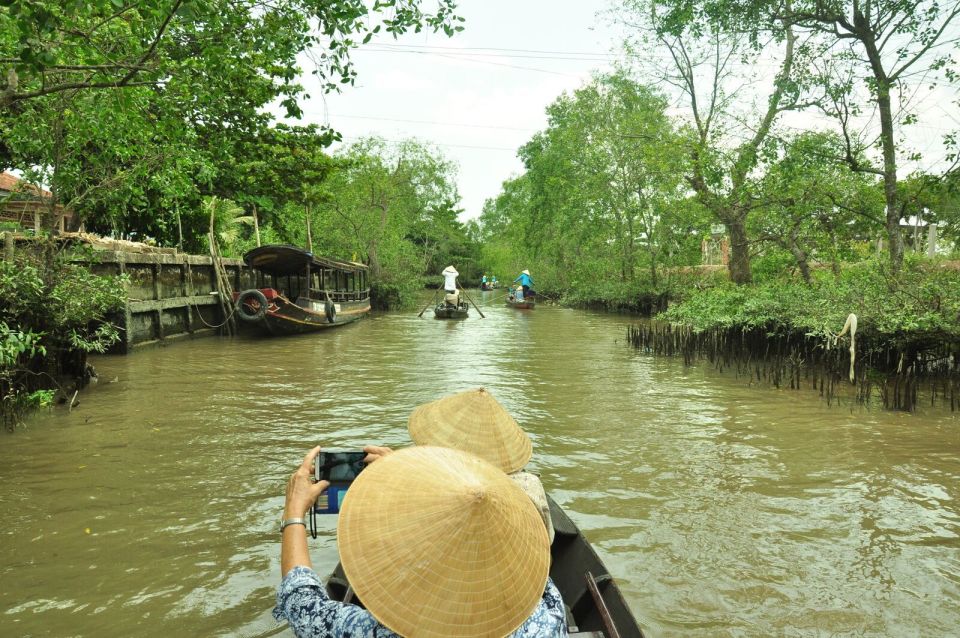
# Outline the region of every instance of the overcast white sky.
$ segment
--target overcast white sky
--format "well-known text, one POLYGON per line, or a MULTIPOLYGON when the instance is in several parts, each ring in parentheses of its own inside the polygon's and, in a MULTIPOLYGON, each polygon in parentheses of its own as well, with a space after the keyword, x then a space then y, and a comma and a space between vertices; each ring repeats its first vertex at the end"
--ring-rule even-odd
POLYGON ((389 37, 376 38, 353 54, 358 76, 356 87, 345 87, 342 93, 323 96, 304 79, 312 98, 304 106, 305 122, 328 123, 343 134, 345 143, 373 134, 392 140, 414 137, 432 143, 459 167, 459 187, 465 219, 479 216, 484 200, 497 194, 504 179, 523 170, 515 151, 546 124, 545 108, 565 90, 574 90, 590 78, 591 69, 609 68, 610 53, 618 41, 614 31, 595 15, 607 6, 605 0, 461 0, 459 14, 466 18, 465 29, 451 38, 435 33, 410 34, 396 41, 389 37))
MULTIPOLYGON (((346 86, 340 94, 323 95, 310 75, 303 79, 312 98, 303 105, 305 122, 327 123, 343 134, 345 144, 373 134, 394 141, 411 137, 431 143, 458 166, 458 183, 465 219, 479 216, 484 200, 497 195, 504 180, 523 169, 515 151, 546 124, 545 108, 564 91, 573 91, 589 80, 593 70, 610 70, 623 36, 602 14, 610 6, 606 0, 461 0, 458 13, 466 18, 465 30, 451 38, 435 33, 410 34, 396 40, 388 36, 376 38, 352 54, 359 77, 355 87, 346 86)), ((911 99, 921 113, 921 122, 907 131, 911 147, 924 155, 924 168, 934 169, 945 156, 940 142, 944 131, 960 129, 956 95, 943 87, 935 91, 920 90, 911 99)), ((826 126, 826 120, 811 113, 791 114, 782 124, 793 130, 826 126)), ((763 60, 749 70, 764 75, 763 60)), ((910 172, 906 165, 900 172, 901 178, 910 172)))

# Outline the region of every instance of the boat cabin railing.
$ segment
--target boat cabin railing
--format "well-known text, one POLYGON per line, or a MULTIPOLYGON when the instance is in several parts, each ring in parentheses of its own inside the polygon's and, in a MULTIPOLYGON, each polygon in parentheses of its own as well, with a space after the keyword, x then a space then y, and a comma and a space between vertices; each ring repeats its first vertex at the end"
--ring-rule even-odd
POLYGON ((350 272, 322 269, 309 272, 309 288, 306 274, 281 276, 271 275, 258 271, 257 276, 257 288, 273 288, 289 299, 297 299, 305 296, 317 301, 325 301, 328 295, 333 302, 363 301, 369 299, 370 295, 366 272, 350 272))
POLYGON ((369 289, 350 291, 324 290, 314 288, 310 290, 310 297, 314 299, 323 300, 329 295, 330 299, 335 302, 352 301, 358 301, 368 299, 370 291, 369 289))

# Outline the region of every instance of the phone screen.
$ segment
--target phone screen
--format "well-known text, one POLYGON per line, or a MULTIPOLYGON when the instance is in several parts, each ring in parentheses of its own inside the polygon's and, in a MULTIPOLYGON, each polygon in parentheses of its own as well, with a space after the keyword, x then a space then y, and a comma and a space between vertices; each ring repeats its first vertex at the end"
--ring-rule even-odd
POLYGON ((315 476, 317 480, 327 480, 334 483, 352 482, 365 467, 363 460, 367 454, 362 451, 327 451, 319 454, 315 462, 315 476))
POLYGON ((320 496, 314 507, 315 513, 328 514, 338 513, 346 492, 352 482, 366 465, 363 461, 367 454, 362 451, 326 451, 319 454, 315 461, 315 479, 320 480, 328 480, 331 484, 324 494, 320 496))

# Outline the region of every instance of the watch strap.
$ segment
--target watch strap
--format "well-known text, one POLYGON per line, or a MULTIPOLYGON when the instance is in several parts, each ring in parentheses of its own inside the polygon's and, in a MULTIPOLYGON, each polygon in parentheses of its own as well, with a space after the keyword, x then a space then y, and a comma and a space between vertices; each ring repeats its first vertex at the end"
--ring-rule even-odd
POLYGON ((304 518, 291 518, 289 519, 281 520, 280 529, 281 534, 285 528, 292 525, 302 525, 306 528, 306 522, 304 518))

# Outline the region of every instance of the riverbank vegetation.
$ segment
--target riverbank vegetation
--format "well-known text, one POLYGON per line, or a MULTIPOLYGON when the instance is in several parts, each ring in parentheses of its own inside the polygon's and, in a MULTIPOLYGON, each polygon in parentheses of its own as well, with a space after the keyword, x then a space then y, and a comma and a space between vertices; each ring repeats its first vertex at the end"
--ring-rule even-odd
MULTIPOLYGON (((681 333, 682 352, 717 355, 717 344, 745 343, 744 359, 761 357, 771 348, 746 335, 815 343, 821 350, 834 340, 850 313, 856 314, 867 353, 859 379, 876 372, 895 375, 948 374, 956 385, 960 332, 958 253, 960 246, 960 184, 956 130, 946 130, 937 141, 938 162, 919 153, 912 126, 924 117, 904 95, 912 91, 940 91, 954 109, 958 77, 951 69, 950 33, 955 33, 959 11, 933 3, 878 2, 865 5, 712 1, 698 4, 647 0, 624 3, 611 15, 629 34, 625 66, 559 98, 547 108, 548 126, 519 150, 526 170, 506 181, 500 194, 487 201, 477 231, 489 267, 499 272, 533 271, 540 292, 570 303, 632 310, 656 316, 673 327, 633 338, 639 346, 659 351, 673 350, 681 333)), ((811 350, 788 350, 792 357, 810 357, 811 350)), ((910 408, 909 400, 889 403, 910 408)), ((834 378, 846 374, 834 365, 834 378)))
POLYGON ((0 261, 0 361, 0 422, 6 428, 11 429, 27 410, 51 404, 56 398, 73 404, 75 392, 91 379, 86 359, 89 353, 102 353, 119 339, 118 329, 110 319, 123 308, 126 298, 123 278, 103 277, 91 273, 87 264, 94 256, 77 254, 75 249, 57 250, 51 242, 44 242, 36 252, 21 251, 0 261), (47 250, 56 251, 51 255, 44 254, 47 250))
MULTIPOLYGON (((331 155, 328 148, 341 137, 329 127, 293 124, 307 95, 300 79, 306 71, 320 78, 324 92, 352 85, 356 77, 350 53, 378 33, 395 36, 427 29, 451 36, 463 28, 453 0, 381 0, 371 6, 362 0, 279 0, 268 3, 251 0, 151 0, 146 2, 17 0, 0 3, 0 171, 11 169, 29 185, 23 195, 42 202, 42 234, 53 234, 63 211, 70 211, 90 232, 177 247, 186 252, 207 252, 211 213, 222 254, 236 257, 259 241, 312 245, 316 252, 369 263, 379 295, 398 304, 450 260, 458 260, 469 274, 477 250, 459 223, 454 169, 436 150, 414 142, 394 146, 378 140, 364 140, 331 155)), ((52 242, 39 242, 37 253, 4 257, 0 312, 0 379, 6 424, 24 407, 46 402, 63 373, 83 377, 83 368, 64 364, 70 351, 81 358, 116 338, 107 316, 123 281, 84 276, 52 242)), ((29 228, 2 227, 33 234, 32 219, 29 228)))
MULTIPOLYGON (((525 168, 486 203, 479 219, 461 224, 455 169, 434 147, 421 142, 362 139, 330 151, 341 135, 327 126, 293 124, 301 114, 303 59, 311 59, 325 92, 351 85, 357 77, 349 55, 379 32, 396 35, 428 28, 451 36, 463 27, 453 0, 325 0, 155 0, 137 3, 16 0, 0 5, 0 168, 17 170, 29 184, 46 188, 45 230, 53 231, 59 210, 71 210, 90 231, 206 253, 211 217, 222 254, 236 257, 257 243, 289 243, 368 264, 377 305, 401 305, 446 265, 455 263, 464 281, 531 270, 540 293, 569 303, 655 313, 698 334, 752 331, 828 339, 851 312, 859 316, 861 333, 896 353, 926 352, 938 360, 955 352, 959 337, 954 260, 960 248, 960 141, 953 126, 922 146, 912 139, 926 115, 913 98, 923 91, 940 97, 939 108, 952 115, 956 102, 955 36, 960 10, 931 1, 854 3, 631 0, 616 4, 608 15, 626 33, 621 64, 549 104, 547 125, 518 150, 525 168)), ((3 331, 6 353, 42 355, 33 325, 12 322, 3 331)), ((102 325, 100 305, 91 304, 86 315, 89 325, 102 325)))

